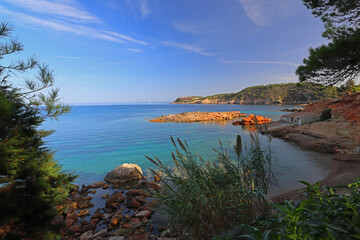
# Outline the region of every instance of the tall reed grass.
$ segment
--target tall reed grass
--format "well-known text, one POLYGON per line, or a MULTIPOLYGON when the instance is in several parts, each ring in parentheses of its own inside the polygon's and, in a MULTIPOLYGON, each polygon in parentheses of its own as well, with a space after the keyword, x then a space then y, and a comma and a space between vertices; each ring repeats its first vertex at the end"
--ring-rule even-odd
POLYGON ((165 187, 164 192, 156 194, 159 204, 159 209, 169 217, 170 225, 174 231, 181 231, 182 237, 186 236, 190 239, 209 239, 213 236, 242 223, 250 223, 266 209, 266 195, 268 190, 271 174, 271 152, 270 147, 262 150, 258 134, 252 134, 250 148, 243 144, 240 136, 238 134, 235 147, 236 159, 231 159, 220 141, 220 149, 215 151, 217 155, 217 161, 205 160, 198 154, 192 153, 186 141, 176 140, 170 137, 176 150, 171 154, 176 168, 170 168, 164 165, 157 157, 152 158, 145 156, 157 167, 156 171, 152 170, 155 175, 159 170, 163 173, 160 177, 165 187))

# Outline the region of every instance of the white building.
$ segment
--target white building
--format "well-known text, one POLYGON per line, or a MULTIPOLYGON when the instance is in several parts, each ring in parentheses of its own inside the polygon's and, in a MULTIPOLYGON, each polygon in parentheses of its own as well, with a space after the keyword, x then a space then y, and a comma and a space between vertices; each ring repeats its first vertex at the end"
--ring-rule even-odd
POLYGON ((297 125, 303 125, 309 123, 315 122, 320 120, 320 114, 311 112, 296 112, 298 113, 294 113, 280 116, 280 120, 286 122, 291 123, 297 125))

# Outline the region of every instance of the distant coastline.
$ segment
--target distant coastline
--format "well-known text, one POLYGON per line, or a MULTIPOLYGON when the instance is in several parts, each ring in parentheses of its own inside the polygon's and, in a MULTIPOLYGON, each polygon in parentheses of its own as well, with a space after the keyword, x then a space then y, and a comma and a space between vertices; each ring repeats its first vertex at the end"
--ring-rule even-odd
MULTIPOLYGON (((291 105, 306 104, 320 100, 336 98, 344 94, 344 90, 338 87, 328 86, 312 83, 289 83, 287 84, 275 84, 255 86, 246 88, 236 93, 218 94, 204 97, 198 96, 179 97, 171 104, 230 104, 253 105, 270 105, 274 104, 291 105)), ((356 86, 353 91, 357 91, 355 90, 360 86, 356 86)))

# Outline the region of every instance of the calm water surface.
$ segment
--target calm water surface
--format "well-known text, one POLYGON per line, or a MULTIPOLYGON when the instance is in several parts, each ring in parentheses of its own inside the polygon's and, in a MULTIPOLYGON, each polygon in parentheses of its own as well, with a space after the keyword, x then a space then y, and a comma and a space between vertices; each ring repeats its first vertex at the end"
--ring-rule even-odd
MULTIPOLYGON (((103 179, 107 172, 124 163, 135 163, 142 167, 144 173, 149 173, 148 169, 153 166, 143 155, 156 156, 166 164, 173 166, 170 153, 174 150, 169 136, 178 137, 187 141, 193 152, 199 153, 206 159, 215 159, 216 156, 212 148, 219 148, 219 138, 231 154, 237 133, 241 135, 244 141, 249 142, 249 131, 239 126, 233 126, 230 121, 219 123, 152 123, 145 119, 170 114, 192 111, 240 111, 244 113, 251 113, 278 120, 283 113, 278 110, 285 106, 269 105, 183 105, 161 104, 145 104, 143 105, 118 105, 96 106, 74 106, 71 113, 61 118, 59 122, 49 121, 44 124, 44 128, 57 130, 54 134, 46 138, 47 144, 56 151, 56 159, 62 164, 64 169, 79 173, 77 184, 89 184, 103 179)), ((298 183, 299 179, 314 182, 326 176, 330 169, 330 159, 328 155, 310 152, 280 139, 272 139, 271 146, 276 164, 275 172, 277 180, 271 191, 273 194, 283 192, 302 185, 298 183)), ((263 146, 267 147, 267 137, 259 136, 263 146)))

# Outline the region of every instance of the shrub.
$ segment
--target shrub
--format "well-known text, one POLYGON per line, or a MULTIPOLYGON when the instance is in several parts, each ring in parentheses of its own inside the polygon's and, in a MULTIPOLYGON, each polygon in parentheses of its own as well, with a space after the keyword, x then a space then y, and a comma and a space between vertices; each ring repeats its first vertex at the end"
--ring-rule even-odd
POLYGON ((247 155, 243 157, 241 136, 238 136, 234 148, 238 160, 231 160, 220 142, 220 151, 215 150, 218 155, 217 161, 206 161, 199 155, 191 152, 186 142, 177 139, 177 143, 172 139, 176 152, 171 154, 176 167, 172 170, 162 164, 158 157, 154 159, 147 157, 162 173, 162 180, 165 186, 165 192, 156 195, 159 202, 159 209, 169 217, 170 225, 174 231, 183 231, 192 239, 209 239, 215 235, 236 225, 252 221, 265 210, 267 193, 271 172, 271 160, 270 149, 262 150, 259 142, 258 135, 251 135, 252 143, 247 155))
POLYGON ((235 239, 359 239, 360 233, 360 178, 356 182, 347 186, 329 187, 324 187, 320 190, 319 182, 313 186, 308 183, 302 182, 307 186, 306 191, 302 194, 307 198, 299 203, 294 205, 287 201, 282 205, 275 205, 278 213, 264 219, 259 219, 255 222, 255 226, 243 225, 242 227, 251 231, 251 234, 242 236, 235 239), (336 189, 341 191, 343 194, 335 194, 336 189))
POLYGON ((324 121, 330 119, 331 117, 331 109, 324 109, 321 115, 320 116, 320 121, 324 121))

